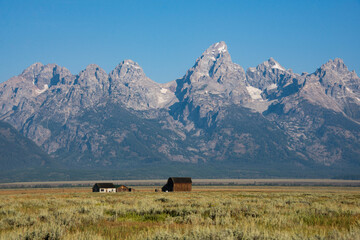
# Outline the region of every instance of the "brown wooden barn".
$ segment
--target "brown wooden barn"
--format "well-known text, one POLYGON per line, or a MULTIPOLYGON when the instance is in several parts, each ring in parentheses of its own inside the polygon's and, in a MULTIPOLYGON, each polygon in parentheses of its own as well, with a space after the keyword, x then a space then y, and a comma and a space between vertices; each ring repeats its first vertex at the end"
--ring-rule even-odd
POLYGON ((187 177, 170 177, 167 182, 162 188, 162 192, 183 191, 191 191, 192 189, 192 182, 191 178, 187 177))

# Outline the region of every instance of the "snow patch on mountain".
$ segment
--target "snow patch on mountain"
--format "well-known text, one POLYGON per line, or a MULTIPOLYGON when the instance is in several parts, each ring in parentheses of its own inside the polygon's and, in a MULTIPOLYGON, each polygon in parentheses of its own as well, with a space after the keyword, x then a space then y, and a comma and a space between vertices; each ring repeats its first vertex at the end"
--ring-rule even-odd
POLYGON ((246 88, 249 94, 253 100, 259 100, 261 99, 262 101, 261 93, 263 92, 259 89, 251 86, 247 86, 246 88))
POLYGON ((173 92, 166 88, 160 88, 160 91, 156 93, 157 101, 157 108, 162 108, 169 105, 170 104, 174 102, 175 98, 175 94, 173 92))
POLYGON ((275 64, 270 68, 274 69, 278 69, 283 71, 287 71, 275 61, 275 64))
POLYGON ((39 95, 43 93, 49 89, 49 86, 46 84, 44 84, 44 88, 40 90, 41 89, 36 89, 35 91, 36 95, 39 95))
POLYGON ((166 98, 165 100, 164 97, 162 95, 158 95, 158 104, 162 104, 162 103, 166 102, 166 98))
POLYGON ((227 50, 226 49, 226 45, 224 45, 218 48, 219 53, 220 52, 226 52, 227 50))
POLYGON ((266 90, 272 90, 277 88, 278 87, 277 84, 274 83, 272 84, 266 88, 268 89, 266 90))

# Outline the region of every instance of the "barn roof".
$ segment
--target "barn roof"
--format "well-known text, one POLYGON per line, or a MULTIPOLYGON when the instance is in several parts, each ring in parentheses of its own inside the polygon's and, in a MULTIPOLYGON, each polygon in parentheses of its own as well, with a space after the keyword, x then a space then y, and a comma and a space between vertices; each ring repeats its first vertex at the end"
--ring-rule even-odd
POLYGON ((100 188, 116 188, 114 184, 112 183, 98 183, 94 184, 96 185, 100 188))
POLYGON ((190 177, 170 177, 169 180, 172 179, 173 183, 192 183, 192 181, 190 177))

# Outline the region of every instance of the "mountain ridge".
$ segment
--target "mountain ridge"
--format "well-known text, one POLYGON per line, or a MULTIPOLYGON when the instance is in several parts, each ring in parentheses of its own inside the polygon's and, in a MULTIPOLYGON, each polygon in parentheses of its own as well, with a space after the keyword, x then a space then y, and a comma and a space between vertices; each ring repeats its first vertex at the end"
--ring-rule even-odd
POLYGON ((74 168, 121 168, 136 169, 148 164, 169 166, 178 162, 190 164, 187 171, 199 164, 206 170, 223 163, 225 172, 241 171, 242 167, 266 174, 263 166, 269 166, 269 172, 278 172, 278 168, 284 167, 296 173, 296 166, 302 166, 307 172, 313 172, 312 167, 321 169, 336 168, 330 171, 332 175, 359 170, 360 160, 357 149, 360 145, 360 80, 354 71, 350 72, 341 59, 330 60, 312 73, 299 75, 284 67, 272 58, 245 72, 240 65, 233 63, 225 42, 218 42, 206 49, 184 76, 164 84, 157 83, 147 77, 141 67, 133 60, 124 60, 108 74, 96 64, 90 64, 77 75, 72 75, 66 68, 53 64, 34 63, 19 75, 0 84, 0 119, 11 124, 22 134, 32 140, 60 164, 74 168))

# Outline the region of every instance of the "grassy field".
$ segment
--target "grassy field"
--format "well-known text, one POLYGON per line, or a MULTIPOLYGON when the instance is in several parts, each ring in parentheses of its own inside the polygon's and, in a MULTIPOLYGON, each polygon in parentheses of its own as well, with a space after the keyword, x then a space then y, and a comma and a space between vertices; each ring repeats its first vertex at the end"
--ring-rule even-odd
POLYGON ((8 189, 0 190, 0 239, 360 239, 360 187, 296 187, 256 186, 194 187, 194 191, 187 193, 153 193, 154 187, 136 187, 137 192, 104 194, 98 193, 92 193, 90 188, 22 189, 8 189))

